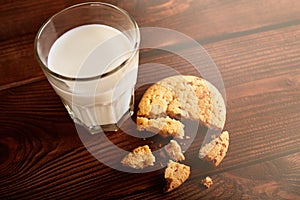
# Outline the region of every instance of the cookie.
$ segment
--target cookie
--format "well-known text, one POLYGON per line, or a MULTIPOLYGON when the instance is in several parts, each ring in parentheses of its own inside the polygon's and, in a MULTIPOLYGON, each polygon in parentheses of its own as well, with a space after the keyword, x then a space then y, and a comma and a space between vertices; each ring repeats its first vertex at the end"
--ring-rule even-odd
MULTIPOLYGON (((226 117, 226 109, 224 101, 219 91, 209 82, 201 78, 193 76, 188 76, 179 75, 175 76, 169 77, 158 82, 151 86, 144 94, 138 106, 137 119, 137 125, 140 130, 151 130, 150 126, 143 126, 143 123, 138 123, 145 118, 155 121, 155 120, 168 117, 178 121, 177 125, 182 124, 181 120, 186 119, 199 122, 206 127, 214 129, 223 129, 226 117)), ((169 134, 170 136, 177 135, 167 131, 157 132, 165 136, 169 134)), ((158 130, 154 128, 156 132, 158 130)))
POLYGON ((211 163, 215 166, 218 166, 222 161, 226 155, 229 145, 229 135, 228 131, 223 131, 219 136, 208 143, 202 146, 199 151, 199 158, 207 161, 211 163))
POLYGON ((153 166, 155 161, 155 158, 150 149, 148 145, 144 145, 146 146, 141 146, 136 148, 122 159, 121 163, 125 166, 127 166, 136 169, 142 169, 149 166, 153 166))
POLYGON ((181 161, 185 160, 185 157, 183 153, 182 154, 181 146, 178 144, 176 140, 170 140, 170 141, 164 148, 164 149, 167 153, 170 158, 175 161, 181 161))
POLYGON ((190 174, 190 167, 186 165, 175 162, 174 162, 170 160, 165 170, 164 177, 166 181, 166 183, 165 192, 169 192, 183 184, 188 178, 190 174))

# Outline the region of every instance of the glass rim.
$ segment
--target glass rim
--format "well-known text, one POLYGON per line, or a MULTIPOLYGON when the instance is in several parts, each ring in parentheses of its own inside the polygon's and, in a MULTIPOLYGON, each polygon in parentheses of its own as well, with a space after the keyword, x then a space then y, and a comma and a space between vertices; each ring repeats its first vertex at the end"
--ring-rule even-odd
POLYGON ((34 50, 35 56, 38 62, 42 68, 44 70, 51 75, 56 77, 62 79, 70 81, 83 81, 96 80, 102 78, 104 78, 112 74, 113 74, 121 69, 131 61, 135 56, 139 49, 140 41, 140 35, 139 28, 136 22, 132 16, 126 11, 123 9, 111 4, 102 2, 84 2, 86 3, 81 3, 70 6, 56 13, 50 17, 42 24, 37 33, 35 37, 34 44, 34 50), (39 54, 38 47, 38 41, 42 33, 45 28, 54 18, 67 11, 76 8, 83 6, 89 6, 87 5, 91 6, 100 5, 108 7, 118 11, 128 18, 128 19, 132 24, 136 33, 135 41, 132 52, 131 50, 130 53, 130 57, 126 59, 126 60, 116 67, 109 71, 98 75, 87 77, 77 77, 65 76, 51 70, 44 63, 41 59, 39 54))

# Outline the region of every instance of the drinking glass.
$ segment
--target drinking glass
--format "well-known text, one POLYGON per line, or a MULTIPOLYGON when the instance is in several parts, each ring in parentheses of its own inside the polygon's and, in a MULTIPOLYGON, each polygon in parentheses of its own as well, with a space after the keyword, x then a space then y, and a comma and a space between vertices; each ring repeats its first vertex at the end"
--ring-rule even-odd
MULTIPOLYGON (((133 114, 134 90, 137 78, 138 69, 140 34, 138 26, 134 19, 124 10, 113 5, 99 2, 90 2, 75 5, 67 8, 50 17, 42 26, 36 35, 35 44, 35 52, 36 58, 40 65, 49 82, 62 101, 69 114, 75 123, 82 125, 88 129, 91 133, 95 133, 99 131, 117 131, 121 123, 133 114), (90 54, 83 63, 76 63, 82 67, 76 75, 67 75, 59 70, 53 70, 49 62, 49 55, 55 42, 67 32, 76 28, 81 27, 87 25, 102 25, 114 28, 120 32, 119 36, 127 39, 130 46, 127 52, 117 57, 109 57, 119 50, 117 40, 112 39, 112 43, 108 41, 102 42, 108 45, 107 51, 100 51, 99 48, 102 44, 95 44, 95 48, 91 50, 90 54), (89 68, 83 68, 89 64, 96 66, 98 70, 86 72, 89 68), (106 66, 101 66, 105 60, 111 59, 106 66)), ((66 56, 71 52, 61 52, 60 56, 66 56)), ((62 65, 60 67, 62 71, 66 68, 62 65)), ((74 66, 74 70, 78 70, 78 66, 74 66)), ((87 35, 84 37, 93 37, 87 35)))

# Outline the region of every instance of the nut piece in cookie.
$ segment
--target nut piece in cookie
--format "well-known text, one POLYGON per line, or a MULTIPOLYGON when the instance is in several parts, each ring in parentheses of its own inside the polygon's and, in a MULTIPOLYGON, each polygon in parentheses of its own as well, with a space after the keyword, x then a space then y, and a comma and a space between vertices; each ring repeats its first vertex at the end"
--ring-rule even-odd
POLYGON ((199 158, 205 160, 206 160, 211 163, 215 166, 218 166, 224 158, 226 155, 229 145, 229 134, 226 130, 219 135, 219 136, 208 143, 202 146, 199 151, 199 158))
POLYGON ((168 117, 162 117, 154 119, 150 119, 143 117, 137 117, 137 125, 139 130, 146 130, 151 132, 156 133, 162 136, 163 137, 168 137, 170 136, 178 138, 183 139, 184 133, 184 125, 179 121, 171 118, 167 116, 168 117))
POLYGON ((170 160, 165 171, 165 172, 164 176, 167 182, 165 190, 165 192, 169 192, 176 188, 177 188, 187 180, 190 174, 190 167, 183 164, 178 163, 171 160, 170 160))
POLYGON ((167 153, 172 160, 176 161, 180 161, 185 160, 185 156, 183 155, 180 145, 176 142, 178 141, 172 140, 164 147, 164 148, 167 153))
POLYGON ((213 183, 213 179, 212 181, 211 177, 207 176, 207 177, 201 180, 201 182, 206 188, 210 188, 213 183))
POLYGON ((155 158, 150 149, 148 145, 144 145, 146 146, 141 146, 136 148, 126 156, 125 156, 121 162, 124 166, 126 166, 137 169, 142 169, 148 166, 153 166, 155 161, 155 158))

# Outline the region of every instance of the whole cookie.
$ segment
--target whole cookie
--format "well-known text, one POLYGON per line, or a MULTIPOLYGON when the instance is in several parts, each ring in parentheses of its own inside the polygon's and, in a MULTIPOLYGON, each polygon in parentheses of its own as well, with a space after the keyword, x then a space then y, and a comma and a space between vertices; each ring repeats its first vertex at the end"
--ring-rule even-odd
MULTIPOLYGON (((203 125, 209 128, 216 129, 223 129, 226 117, 226 109, 224 101, 219 91, 209 82, 201 78, 194 76, 188 76, 179 75, 175 76, 169 77, 158 82, 151 86, 144 94, 138 106, 139 109, 137 113, 137 125, 140 130, 152 130, 151 125, 149 127, 145 126, 144 120, 154 120, 164 118, 169 118, 176 120, 180 123, 181 119, 187 119, 200 122, 203 125)), ((176 136, 173 131, 173 133, 169 135, 176 136)), ((178 133, 181 137, 182 139, 182 133, 178 133)), ((165 131, 163 131, 165 136, 166 136, 165 131)))

